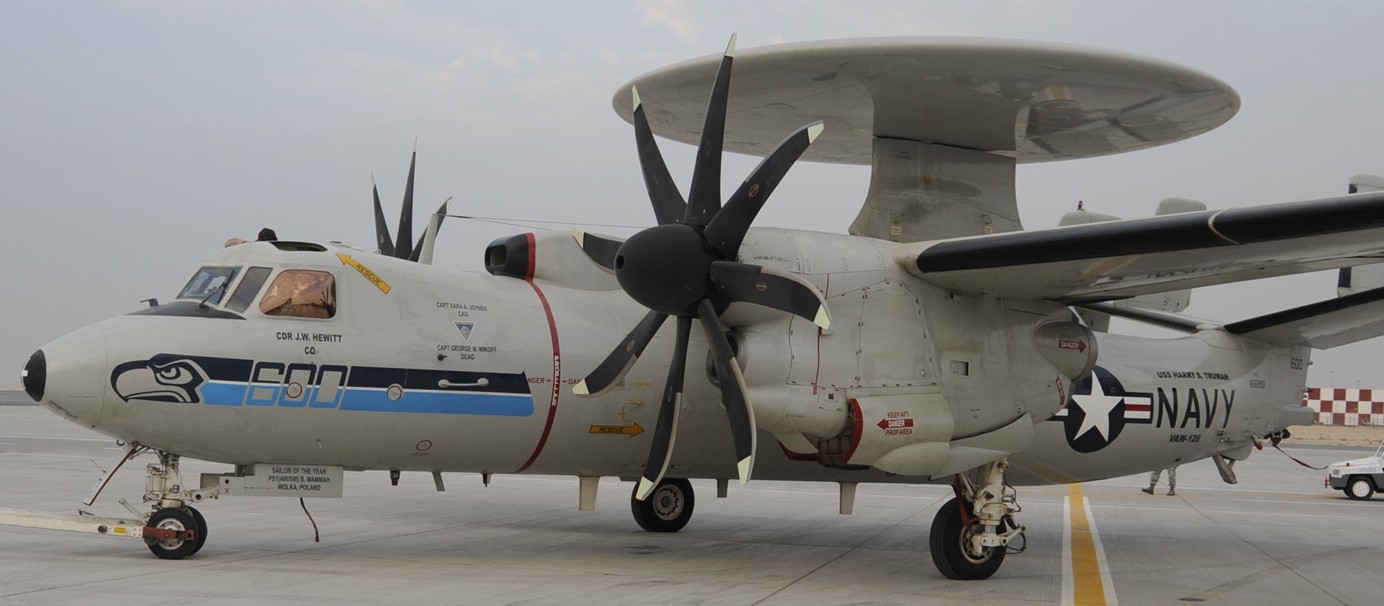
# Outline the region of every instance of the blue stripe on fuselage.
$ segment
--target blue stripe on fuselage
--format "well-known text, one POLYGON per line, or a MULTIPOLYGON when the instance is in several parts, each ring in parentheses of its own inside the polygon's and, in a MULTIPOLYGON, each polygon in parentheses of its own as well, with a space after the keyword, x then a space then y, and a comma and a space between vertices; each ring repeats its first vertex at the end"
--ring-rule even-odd
MULTIPOLYGON (((476 392, 446 392, 415 390, 406 390, 398 400, 391 400, 385 389, 357 388, 346 388, 339 410, 351 411, 506 416, 532 416, 534 412, 533 397, 527 394, 511 394, 476 392)), ((209 405, 236 407, 245 404, 247 392, 252 387, 245 384, 211 381, 199 388, 204 402, 209 405)), ((278 406, 303 407, 304 401, 278 402, 278 406)), ((270 402, 255 402, 259 406, 275 405, 270 402)), ((276 389, 279 386, 255 386, 276 389)), ((313 407, 317 409, 319 403, 313 402, 313 407)))
POLYGON ((506 416, 530 416, 534 413, 533 398, 526 394, 502 394, 478 392, 444 392, 413 390, 406 391, 398 400, 390 399, 386 390, 352 388, 347 390, 340 410, 380 412, 398 412, 506 416))

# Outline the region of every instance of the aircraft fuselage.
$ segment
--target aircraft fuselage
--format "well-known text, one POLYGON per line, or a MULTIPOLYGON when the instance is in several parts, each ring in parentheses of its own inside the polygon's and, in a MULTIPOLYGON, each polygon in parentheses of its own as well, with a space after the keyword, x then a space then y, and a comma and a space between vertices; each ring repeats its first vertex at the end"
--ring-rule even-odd
MULTIPOLYGON (((510 277, 447 270, 335 246, 238 245, 215 252, 201 267, 236 269, 204 305, 194 296, 109 320, 62 337, 43 348, 47 378, 41 402, 106 435, 185 456, 232 464, 275 463, 397 470, 637 477, 644 465, 673 339, 666 325, 618 387, 599 397, 577 397, 570 390, 644 313, 563 234, 528 236, 528 258, 499 260, 513 265, 510 277), (330 274, 335 298, 330 318, 263 314, 269 295, 252 292, 239 310, 228 307, 242 280, 257 266, 266 285, 288 270, 330 274)), ((1145 339, 1078 332, 1069 308, 1049 301, 1013 301, 947 292, 907 275, 892 261, 890 242, 765 228, 749 233, 740 260, 801 275, 823 291, 832 315, 832 329, 822 332, 810 322, 739 303, 725 309, 761 432, 754 478, 854 482, 923 482, 928 475, 886 474, 890 452, 914 452, 914 443, 939 443, 944 451, 910 456, 901 469, 947 469, 946 442, 970 439, 1003 446, 1018 426, 1023 444, 1012 458, 1015 483, 1060 483, 1117 476, 1247 448, 1251 436, 1280 429, 1284 406, 1300 402, 1307 351, 1276 350, 1211 330, 1180 339, 1145 339), (1089 358, 1098 368, 1073 382, 1070 375, 1089 358), (1060 326, 1048 343, 1033 336, 1044 325, 1060 326)), ((694 335, 680 430, 668 476, 725 479, 737 474, 724 415, 704 369, 705 341, 694 335)))

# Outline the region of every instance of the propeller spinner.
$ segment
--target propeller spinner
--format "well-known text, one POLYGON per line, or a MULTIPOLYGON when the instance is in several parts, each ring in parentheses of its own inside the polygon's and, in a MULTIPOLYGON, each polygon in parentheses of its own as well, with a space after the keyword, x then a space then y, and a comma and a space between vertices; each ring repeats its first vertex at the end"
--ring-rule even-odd
POLYGON ((656 143, 636 88, 632 90, 636 143, 645 180, 658 224, 621 242, 576 231, 580 245, 594 261, 614 271, 623 291, 650 311, 605 360, 572 390, 579 395, 599 395, 616 386, 670 315, 677 318, 676 342, 649 454, 635 498, 645 499, 664 475, 670 459, 681 406, 687 350, 694 318, 700 322, 710 347, 733 440, 741 484, 750 479, 756 447, 755 420, 740 367, 718 316, 733 302, 753 303, 802 316, 824 329, 830 326, 824 299, 814 286, 798 277, 734 261, 751 223, 786 172, 823 130, 822 122, 808 124, 786 138, 745 180, 723 207, 720 200, 721 160, 729 86, 735 43, 733 35, 714 80, 688 198, 686 202, 673 182, 656 143))

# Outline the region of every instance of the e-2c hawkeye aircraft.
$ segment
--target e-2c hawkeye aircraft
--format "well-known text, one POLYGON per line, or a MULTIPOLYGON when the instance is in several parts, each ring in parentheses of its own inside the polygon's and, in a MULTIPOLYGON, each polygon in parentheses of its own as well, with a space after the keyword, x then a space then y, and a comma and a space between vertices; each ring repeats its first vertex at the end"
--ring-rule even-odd
POLYGON ((451 473, 576 475, 580 508, 591 509, 601 476, 635 481, 631 505, 638 525, 653 532, 676 532, 689 521, 695 500, 689 478, 715 479, 721 497, 733 478, 839 483, 842 513, 850 513, 858 483, 949 483, 956 492, 931 524, 930 551, 937 568, 950 579, 987 579, 1023 542, 1015 486, 1090 481, 1211 458, 1227 480, 1259 441, 1311 420, 1301 403, 1310 351, 1379 335, 1383 290, 1369 290, 1269 316, 1224 324, 1179 315, 1193 287, 1373 263, 1384 253, 1384 192, 1218 210, 1190 200, 1166 199, 1155 216, 1127 221, 1078 210, 1053 229, 1022 230, 1014 193, 1016 165, 1134 151, 1190 137, 1225 123, 1239 108, 1238 95, 1221 81, 1186 68, 1140 57, 1050 43, 940 38, 896 38, 785 44, 735 53, 734 37, 725 55, 694 59, 643 75, 615 94, 616 111, 634 125, 635 141, 657 224, 622 241, 579 231, 526 233, 493 242, 485 251, 486 274, 433 266, 431 249, 445 205, 416 246, 411 240, 412 174, 397 238, 390 238, 376 195, 377 253, 340 245, 278 240, 228 246, 206 257, 176 299, 83 328, 41 347, 25 366, 23 384, 32 397, 60 415, 125 443, 121 463, 148 449, 159 459, 147 468, 146 510, 117 530, 142 539, 162 559, 193 555, 207 538, 207 521, 190 505, 224 495, 339 496, 344 471, 430 472, 451 473), (750 226, 795 160, 871 164, 873 181, 849 236, 750 226), (654 134, 699 146, 686 198, 670 176, 654 134), (720 155, 727 150, 766 158, 722 204, 720 155), (1144 338, 1108 333, 1112 315, 1182 331, 1177 338, 1144 338), (234 467, 188 484, 178 470, 182 455, 234 467))

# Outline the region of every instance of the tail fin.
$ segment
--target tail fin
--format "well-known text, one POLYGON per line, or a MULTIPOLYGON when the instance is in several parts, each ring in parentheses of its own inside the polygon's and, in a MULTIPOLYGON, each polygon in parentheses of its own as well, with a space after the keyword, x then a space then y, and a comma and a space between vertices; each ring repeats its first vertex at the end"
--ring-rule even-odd
MULTIPOLYGON (((1337 290, 1340 297, 1384 286, 1384 263, 1368 266, 1343 268, 1339 270, 1337 290)), ((1348 190, 1349 194, 1384 191, 1384 177, 1369 175, 1355 175, 1350 180, 1348 190)))

